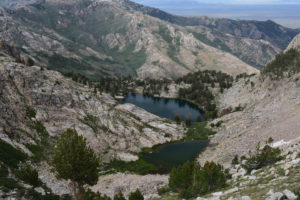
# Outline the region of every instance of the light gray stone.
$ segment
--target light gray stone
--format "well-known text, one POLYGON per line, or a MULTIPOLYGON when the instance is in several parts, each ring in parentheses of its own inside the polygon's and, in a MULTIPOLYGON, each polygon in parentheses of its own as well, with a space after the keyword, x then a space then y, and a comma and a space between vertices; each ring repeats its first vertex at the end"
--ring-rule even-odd
POLYGON ((280 192, 275 192, 277 193, 274 193, 270 196, 265 199, 268 200, 280 200, 280 197, 281 199, 284 195, 284 194, 280 192))
POLYGON ((297 197, 294 193, 289 190, 287 190, 287 189, 283 191, 284 195, 286 195, 289 200, 296 200, 297 198, 297 197))
POLYGON ((241 200, 250 200, 252 199, 248 196, 243 196, 242 195, 241 200))
POLYGON ((45 195, 45 192, 43 188, 39 187, 38 187, 34 189, 35 191, 43 195, 45 195))

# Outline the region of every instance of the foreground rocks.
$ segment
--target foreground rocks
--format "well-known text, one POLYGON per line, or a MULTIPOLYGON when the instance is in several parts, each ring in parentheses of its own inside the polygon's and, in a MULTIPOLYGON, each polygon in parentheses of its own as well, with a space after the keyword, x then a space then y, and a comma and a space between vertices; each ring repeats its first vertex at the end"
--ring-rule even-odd
POLYGON ((117 174, 108 175, 100 177, 98 181, 97 185, 93 186, 92 189, 94 191, 101 191, 102 194, 105 194, 113 198, 114 194, 118 194, 121 192, 126 196, 128 196, 130 192, 134 191, 138 188, 142 193, 146 199, 157 197, 159 197, 157 193, 157 189, 160 188, 165 187, 168 183, 168 176, 166 175, 150 175, 142 176, 138 175, 130 174, 117 173, 117 174))

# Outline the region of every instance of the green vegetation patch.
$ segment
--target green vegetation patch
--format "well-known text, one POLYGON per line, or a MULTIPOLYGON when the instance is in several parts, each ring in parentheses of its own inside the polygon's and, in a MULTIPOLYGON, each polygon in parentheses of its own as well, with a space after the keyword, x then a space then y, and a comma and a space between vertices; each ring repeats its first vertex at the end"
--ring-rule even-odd
POLYGON ((29 144, 24 145, 30 150, 33 154, 34 155, 33 160, 38 162, 42 160, 45 160, 46 158, 46 156, 44 154, 44 150, 42 146, 39 145, 29 144))
POLYGON ((246 160, 245 164, 242 165, 247 171, 249 174, 252 170, 256 170, 261 168, 267 166, 274 164, 279 161, 283 159, 283 158, 281 155, 281 150, 278 148, 273 148, 269 145, 267 144, 262 148, 261 149, 259 143, 256 148, 256 150, 252 155, 251 151, 248 158, 244 159, 246 160))
POLYGON ((214 94, 210 91, 209 87, 214 88, 218 87, 221 93, 226 89, 231 87, 233 82, 233 77, 229 75, 224 73, 211 70, 207 70, 203 71, 199 71, 194 73, 190 73, 182 77, 175 80, 177 84, 183 83, 192 85, 188 88, 181 88, 178 93, 178 97, 182 99, 186 99, 194 103, 199 106, 205 111, 204 118, 207 120, 211 119, 216 118, 218 113, 217 108, 215 102, 215 98, 214 94))
POLYGON ((158 171, 158 168, 154 165, 149 163, 142 159, 138 159, 140 160, 130 162, 126 162, 118 160, 114 160, 105 167, 105 169, 113 169, 119 172, 130 172, 142 175, 149 174, 153 173, 158 171))
POLYGON ((38 173, 37 170, 33 169, 32 167, 27 164, 23 165, 16 171, 16 176, 26 183, 35 187, 41 186, 42 184, 42 183, 38 177, 38 173))
POLYGON ((268 75, 273 79, 279 79, 283 77, 288 76, 288 77, 292 75, 300 72, 300 52, 295 49, 291 49, 286 52, 282 52, 276 56, 274 60, 266 66, 262 72, 264 74, 268 75))
POLYGON ((7 143, 0 139, 0 161, 8 166, 13 168, 17 168, 19 162, 22 162, 26 160, 27 159, 27 155, 25 154, 20 150, 15 148, 11 145, 7 143))
POLYGON ((206 128, 206 123, 197 122, 193 122, 195 123, 192 123, 188 130, 186 134, 186 138, 184 139, 185 141, 198 140, 207 140, 209 136, 214 135, 215 133, 215 132, 211 130, 206 128))
POLYGON ((43 124, 39 121, 35 121, 34 123, 33 121, 32 128, 36 130, 36 131, 40 136, 45 137, 49 136, 49 134, 43 124))
POLYGON ((35 109, 29 106, 26 106, 26 115, 30 118, 35 118, 36 117, 36 113, 35 109))
POLYGON ((99 119, 95 116, 91 115, 86 115, 83 120, 81 120, 84 124, 88 125, 95 133, 97 132, 99 128, 98 123, 99 119))
POLYGON ((203 195, 222 188, 226 187, 226 182, 230 177, 228 170, 226 170, 220 165, 213 162, 207 162, 202 166, 196 163, 187 162, 183 165, 172 169, 169 180, 169 185, 170 189, 174 192, 178 192, 180 197, 187 199, 194 198, 200 195, 203 195))

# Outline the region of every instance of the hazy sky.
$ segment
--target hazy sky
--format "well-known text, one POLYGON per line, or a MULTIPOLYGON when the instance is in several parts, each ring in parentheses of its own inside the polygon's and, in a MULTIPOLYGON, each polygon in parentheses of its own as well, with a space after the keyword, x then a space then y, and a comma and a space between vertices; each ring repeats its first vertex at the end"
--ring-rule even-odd
POLYGON ((216 3, 233 4, 292 4, 299 4, 300 2, 300 0, 194 0, 201 3, 216 3))
POLYGON ((132 0, 138 3, 158 8, 173 14, 188 16, 202 16, 221 17, 235 19, 265 20, 269 19, 288 27, 296 28, 300 28, 300 0, 132 0))
MULTIPOLYGON (((183 2, 192 2, 205 3, 216 4, 214 3, 231 4, 253 4, 257 5, 266 4, 300 4, 300 0, 180 0, 183 2)), ((163 3, 164 0, 138 0, 134 0, 134 1, 143 3, 144 2, 158 2, 163 3)), ((169 1, 167 0, 165 0, 165 1, 169 1)))

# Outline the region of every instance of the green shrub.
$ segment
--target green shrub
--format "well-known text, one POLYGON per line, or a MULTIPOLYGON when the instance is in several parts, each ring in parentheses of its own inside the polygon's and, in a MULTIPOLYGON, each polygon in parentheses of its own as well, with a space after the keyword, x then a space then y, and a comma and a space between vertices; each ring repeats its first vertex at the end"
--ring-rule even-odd
POLYGON ((49 135, 46 129, 43 124, 39 121, 34 121, 36 122, 33 122, 32 128, 36 130, 36 131, 40 136, 45 137, 49 136, 49 135))
POLYGON ((60 200, 60 199, 65 200, 69 200, 71 199, 67 196, 60 197, 60 196, 50 193, 48 193, 44 195, 41 194, 36 191, 32 188, 28 190, 27 189, 25 196, 27 199, 42 200, 60 200))
POLYGON ((215 126, 218 127, 220 127, 223 123, 223 121, 221 120, 217 122, 215 126))
POLYGON ((26 62, 26 65, 28 66, 32 66, 36 63, 30 58, 28 58, 26 62))
POLYGON ((20 188, 20 186, 17 181, 11 178, 8 178, 0 177, 0 188, 2 187, 8 190, 12 190, 18 188, 20 188))
POLYGON ((300 187, 298 188, 293 190, 293 193, 297 196, 297 200, 300 200, 300 187))
POLYGON ((26 106, 26 115, 30 118, 35 118, 36 116, 36 112, 32 107, 28 106, 26 106))
POLYGON ((114 200, 126 200, 123 194, 121 192, 120 194, 116 194, 113 199, 114 200))
POLYGON ((164 188, 159 188, 157 191, 160 196, 165 194, 169 192, 170 192, 170 188, 168 187, 162 187, 164 188))
POLYGON ((97 132, 99 127, 98 124, 99 119, 95 116, 91 115, 86 115, 88 116, 85 116, 83 120, 81 120, 84 124, 88 125, 95 133, 97 132))
POLYGON ((190 127, 192 123, 192 121, 190 117, 188 118, 187 118, 185 122, 186 126, 186 127, 190 127))
POLYGON ((34 155, 33 160, 38 162, 44 159, 46 159, 46 155, 45 157, 44 152, 45 148, 44 150, 43 147, 39 145, 27 144, 25 145, 33 154, 34 155))
POLYGON ((238 165, 239 164, 239 160, 238 155, 235 155, 235 156, 232 161, 232 165, 238 165))
POLYGON ((211 130, 206 128, 206 123, 200 122, 195 122, 193 123, 192 123, 188 130, 186 134, 186 136, 185 140, 195 140, 208 139, 209 136, 215 134, 215 132, 211 130))
POLYGON ((138 159, 140 160, 130 162, 126 162, 119 160, 114 160, 105 167, 109 170, 113 169, 120 172, 132 172, 143 175, 146 174, 155 172, 159 169, 156 166, 150 163, 149 163, 142 159, 138 159))
POLYGON ((249 157, 245 159, 246 161, 244 165, 242 165, 247 171, 249 174, 252 170, 256 170, 261 168, 275 163, 283 159, 283 158, 281 155, 281 150, 278 148, 273 148, 267 144, 261 150, 259 143, 258 144, 256 148, 256 152, 253 154, 250 153, 249 157))
POLYGON ((175 122, 178 124, 182 123, 181 122, 181 118, 177 113, 174 117, 175 122))
POLYGON ((84 192, 83 200, 111 200, 111 198, 105 195, 103 196, 98 192, 96 193, 92 191, 89 188, 88 190, 84 192))
POLYGON ((6 178, 8 175, 9 174, 8 169, 6 166, 2 165, 0 165, 0 178, 6 178))
POLYGON ((23 162, 27 157, 23 152, 18 149, 15 148, 9 144, 0 139, 0 161, 8 166, 13 168, 17 168, 19 162, 23 162))
POLYGON ((140 190, 137 189, 135 192, 130 193, 128 200, 144 200, 144 197, 140 191, 140 190))
POLYGON ((37 187, 41 185, 42 183, 39 179, 37 171, 27 164, 26 164, 22 166, 21 166, 16 173, 16 176, 26 183, 33 186, 33 187, 37 187))

